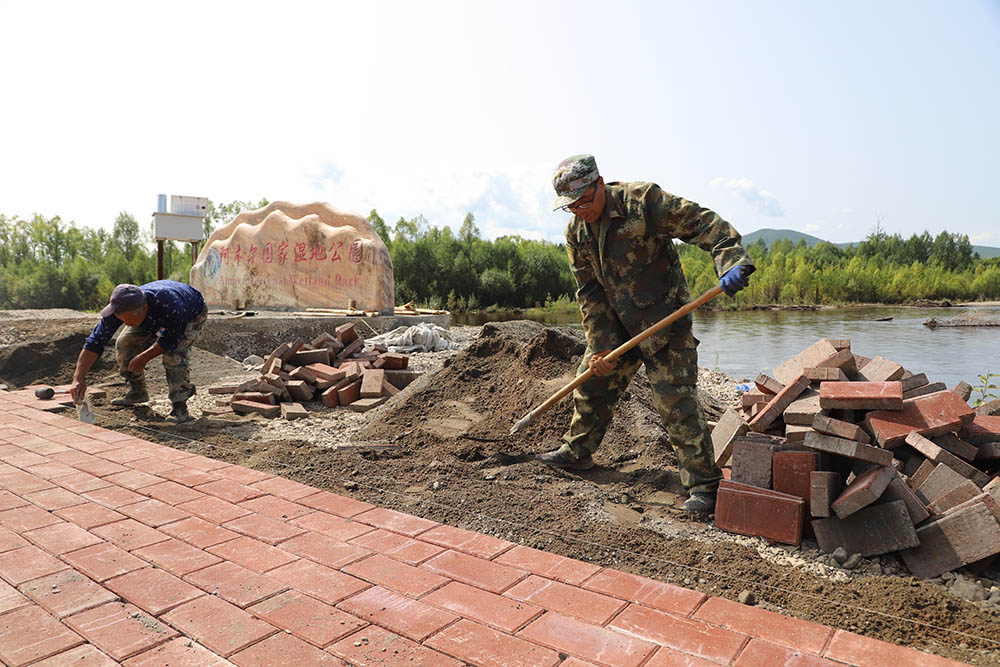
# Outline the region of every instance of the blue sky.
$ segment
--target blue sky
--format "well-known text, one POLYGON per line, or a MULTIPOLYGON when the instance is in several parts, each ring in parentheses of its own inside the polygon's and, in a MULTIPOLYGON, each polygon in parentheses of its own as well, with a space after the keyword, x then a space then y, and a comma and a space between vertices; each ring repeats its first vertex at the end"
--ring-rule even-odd
POLYGON ((878 219, 889 233, 961 231, 980 244, 1000 246, 1000 207, 996 199, 1000 134, 1000 2, 993 0, 941 2, 369 2, 111 3, 4 3, 0 8, 4 37, 0 44, 0 214, 60 216, 81 225, 109 227, 120 209, 148 221, 159 193, 206 196, 216 201, 265 197, 301 202, 319 200, 364 214, 374 207, 388 220, 423 214, 432 225, 457 227, 470 209, 486 237, 509 234, 560 241, 567 214, 550 211, 552 169, 566 154, 593 152, 607 180, 649 180, 717 211, 744 233, 765 227, 791 228, 839 242, 863 239, 878 219))

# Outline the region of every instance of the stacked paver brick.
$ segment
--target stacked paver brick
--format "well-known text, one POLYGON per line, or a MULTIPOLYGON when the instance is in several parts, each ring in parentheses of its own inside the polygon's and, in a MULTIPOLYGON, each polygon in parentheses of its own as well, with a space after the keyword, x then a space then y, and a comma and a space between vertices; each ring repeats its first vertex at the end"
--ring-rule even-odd
POLYGON ((408 356, 389 352, 386 348, 377 346, 368 347, 356 331, 354 324, 348 323, 336 328, 334 335, 323 333, 309 342, 298 340, 278 346, 264 361, 259 378, 241 384, 211 387, 208 393, 233 395, 228 399, 220 398, 217 413, 257 414, 270 418, 281 416, 289 420, 308 416, 308 411, 302 402, 319 401, 329 407, 345 406, 354 411, 363 412, 378 406, 397 393, 412 379, 412 373, 407 370, 408 356))
POLYGON ((869 556, 897 552, 914 576, 933 577, 963 566, 977 567, 1000 553, 1000 400, 973 409, 967 404, 972 388, 964 382, 950 390, 883 357, 865 358, 852 353, 849 340, 822 339, 775 369, 774 377, 759 375, 752 390, 743 394, 741 409, 728 409, 712 431, 717 463, 729 466, 729 478, 720 484, 715 521, 721 529, 798 545, 804 536, 815 536, 821 550, 830 553, 841 547, 849 553, 869 556))

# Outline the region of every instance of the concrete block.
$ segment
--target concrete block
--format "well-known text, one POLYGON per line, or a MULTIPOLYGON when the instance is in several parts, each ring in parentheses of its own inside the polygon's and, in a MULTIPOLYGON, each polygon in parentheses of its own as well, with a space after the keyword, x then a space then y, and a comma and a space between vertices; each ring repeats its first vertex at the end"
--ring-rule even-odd
POLYGON ((903 408, 903 399, 901 385, 897 380, 892 382, 824 382, 820 384, 820 405, 824 409, 897 410, 903 408))
POLYGON ((841 477, 839 473, 831 471, 811 471, 810 476, 810 485, 809 508, 810 514, 815 517, 832 517, 831 503, 840 495, 842 488, 841 477))
POLYGON ((277 405, 271 405, 250 401, 235 400, 230 403, 232 411, 241 414, 258 414, 264 417, 269 418, 277 417, 280 413, 280 407, 277 405))
POLYGON ((810 367, 803 370, 803 374, 810 379, 811 382, 822 382, 826 381, 833 382, 848 382, 848 377, 841 369, 833 367, 810 367))
POLYGON ((384 397, 369 397, 367 398, 361 398, 349 404, 348 408, 353 411, 360 412, 365 412, 378 406, 385 402, 388 398, 384 397))
POLYGON ((836 355, 837 351, 827 338, 823 338, 777 367, 774 372, 775 379, 782 384, 787 385, 801 375, 804 368, 824 365, 824 363, 836 355))
POLYGON ((841 494, 830 506, 841 520, 842 519, 874 503, 882 494, 893 479, 897 477, 896 471, 890 467, 874 466, 851 482, 841 494))
POLYGON ((857 371, 856 359, 849 347, 840 349, 835 355, 817 364, 818 367, 824 367, 839 368, 849 378, 853 377, 857 371))
POLYGON ((292 398, 297 401, 308 401, 313 400, 315 393, 313 388, 307 383, 301 380, 290 380, 286 385, 287 391, 292 398))
POLYGON ((970 407, 951 391, 943 391, 904 401, 902 410, 869 412, 865 418, 866 430, 874 435, 877 442, 884 447, 896 447, 903 443, 910 432, 915 431, 926 437, 930 437, 958 430, 975 416, 970 407))
POLYGON ((924 385, 908 391, 904 391, 904 399, 911 399, 947 390, 947 386, 942 382, 937 382, 924 385))
POLYGON ((294 403, 280 403, 281 415, 284 419, 289 420, 308 417, 310 413, 301 404, 292 402, 294 403))
POLYGON ((857 377, 857 381, 868 382, 886 382, 898 380, 901 378, 905 370, 900 364, 884 358, 880 356, 876 356, 870 361, 858 370, 857 377))
POLYGON ((982 494, 982 490, 968 479, 964 479, 961 483, 946 493, 932 500, 928 506, 930 510, 936 514, 941 514, 950 509, 982 494))
POLYGON ((1000 416, 990 416, 974 414, 972 421, 964 426, 962 433, 962 438, 972 445, 978 445, 990 442, 1000 442, 1000 416))
POLYGON ((901 385, 905 394, 906 392, 928 384, 928 380, 925 373, 921 373, 919 374, 906 376, 900 379, 901 385))
POLYGON ((725 465, 731 457, 732 451, 732 443, 735 437, 744 435, 748 429, 747 423, 739 413, 733 408, 728 408, 723 414, 711 432, 714 454, 717 465, 725 465))
POLYGON ((890 466, 893 457, 891 451, 863 444, 856 441, 818 433, 809 433, 806 437, 804 442, 805 446, 815 450, 832 454, 856 460, 864 461, 882 466, 890 466))
POLYGON ((953 433, 949 432, 941 435, 930 438, 933 443, 958 457, 967 461, 972 461, 976 456, 979 450, 977 446, 963 440, 953 433))
POLYGON ((843 519, 831 518, 815 520, 811 523, 821 550, 829 554, 841 546, 849 553, 856 553, 862 556, 878 555, 918 546, 920 542, 912 521, 905 505, 901 500, 869 506, 843 519))
POLYGON ((786 424, 807 425, 811 425, 815 415, 823 412, 819 402, 819 391, 808 388, 782 412, 782 417, 786 424))
POLYGON ((345 346, 358 339, 359 337, 356 331, 355 325, 352 323, 347 323, 336 327, 335 332, 336 339, 343 345, 345 346))
POLYGON ((779 418, 784 411, 809 385, 809 380, 803 375, 799 375, 786 383, 784 388, 767 403, 758 415, 751 420, 748 425, 751 431, 764 432, 779 418))
POLYGON ((926 505, 962 484, 966 479, 944 464, 937 464, 928 476, 918 485, 911 485, 917 497, 926 505))
POLYGON ((962 510, 938 518, 917 529, 918 547, 902 550, 900 554, 911 573, 918 577, 931 578, 965 565, 1000 553, 1000 525, 987 506, 977 502, 962 510))
POLYGON ((787 494, 747 486, 724 480, 720 482, 715 511, 715 523, 720 529, 744 535, 754 535, 789 544, 800 544, 804 522, 805 501, 798 497, 787 494))
POLYGON ((731 475, 732 481, 759 488, 770 489, 772 485, 772 461, 773 455, 778 445, 774 440, 769 439, 746 437, 736 437, 732 444, 731 475))
POLYGON ((820 457, 816 452, 808 451, 775 451, 772 457, 772 487, 775 491, 796 496, 801 498, 808 503, 811 495, 810 484, 810 473, 819 469, 820 463, 820 457))
POLYGON ((237 393, 240 389, 240 385, 228 384, 230 385, 222 385, 210 387, 207 390, 209 394, 232 394, 237 393))
POLYGON ((817 414, 814 418, 811 427, 817 432, 842 438, 852 440, 865 444, 870 444, 870 437, 860 427, 855 424, 831 418, 823 414, 817 414))
POLYGON ((384 380, 384 371, 380 369, 365 369, 362 374, 362 382, 360 392, 361 398, 377 398, 382 396, 382 388, 384 380))
POLYGON ((345 406, 349 405, 360 398, 361 379, 352 382, 337 390, 339 404, 345 406))
POLYGON ((914 493, 904 480, 897 475, 889 484, 882 495, 883 502, 902 501, 906 507, 913 525, 916 525, 928 518, 930 514, 926 506, 914 493))
POLYGON ((784 388, 785 385, 765 374, 759 374, 755 380, 755 384, 758 389, 765 394, 776 395, 784 388))
POLYGON ((964 477, 971 480, 981 487, 989 481, 989 477, 984 473, 960 458, 940 447, 927 438, 913 431, 905 439, 906 443, 925 457, 933 462, 946 465, 964 477))

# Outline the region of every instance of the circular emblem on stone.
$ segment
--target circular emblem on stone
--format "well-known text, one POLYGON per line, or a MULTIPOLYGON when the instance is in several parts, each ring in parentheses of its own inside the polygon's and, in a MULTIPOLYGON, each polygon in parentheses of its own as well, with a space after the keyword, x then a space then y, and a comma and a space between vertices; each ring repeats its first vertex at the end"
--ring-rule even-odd
POLYGON ((219 250, 213 247, 209 251, 205 258, 202 266, 203 276, 206 283, 214 285, 218 280, 221 267, 221 259, 219 250))

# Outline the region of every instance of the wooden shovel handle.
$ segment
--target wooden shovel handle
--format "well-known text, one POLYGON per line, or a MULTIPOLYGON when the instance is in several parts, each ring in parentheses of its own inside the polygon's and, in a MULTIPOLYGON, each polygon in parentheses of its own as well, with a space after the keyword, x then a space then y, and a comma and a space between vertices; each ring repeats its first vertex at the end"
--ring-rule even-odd
MULTIPOLYGON (((609 361, 615 360, 651 336, 657 333, 678 319, 697 309, 723 292, 722 287, 716 286, 680 308, 613 350, 603 358, 609 361)), ((559 390, 540 405, 531 411, 512 428, 511 433, 515 432, 532 421, 562 399, 594 374, 589 368, 559 390)))

